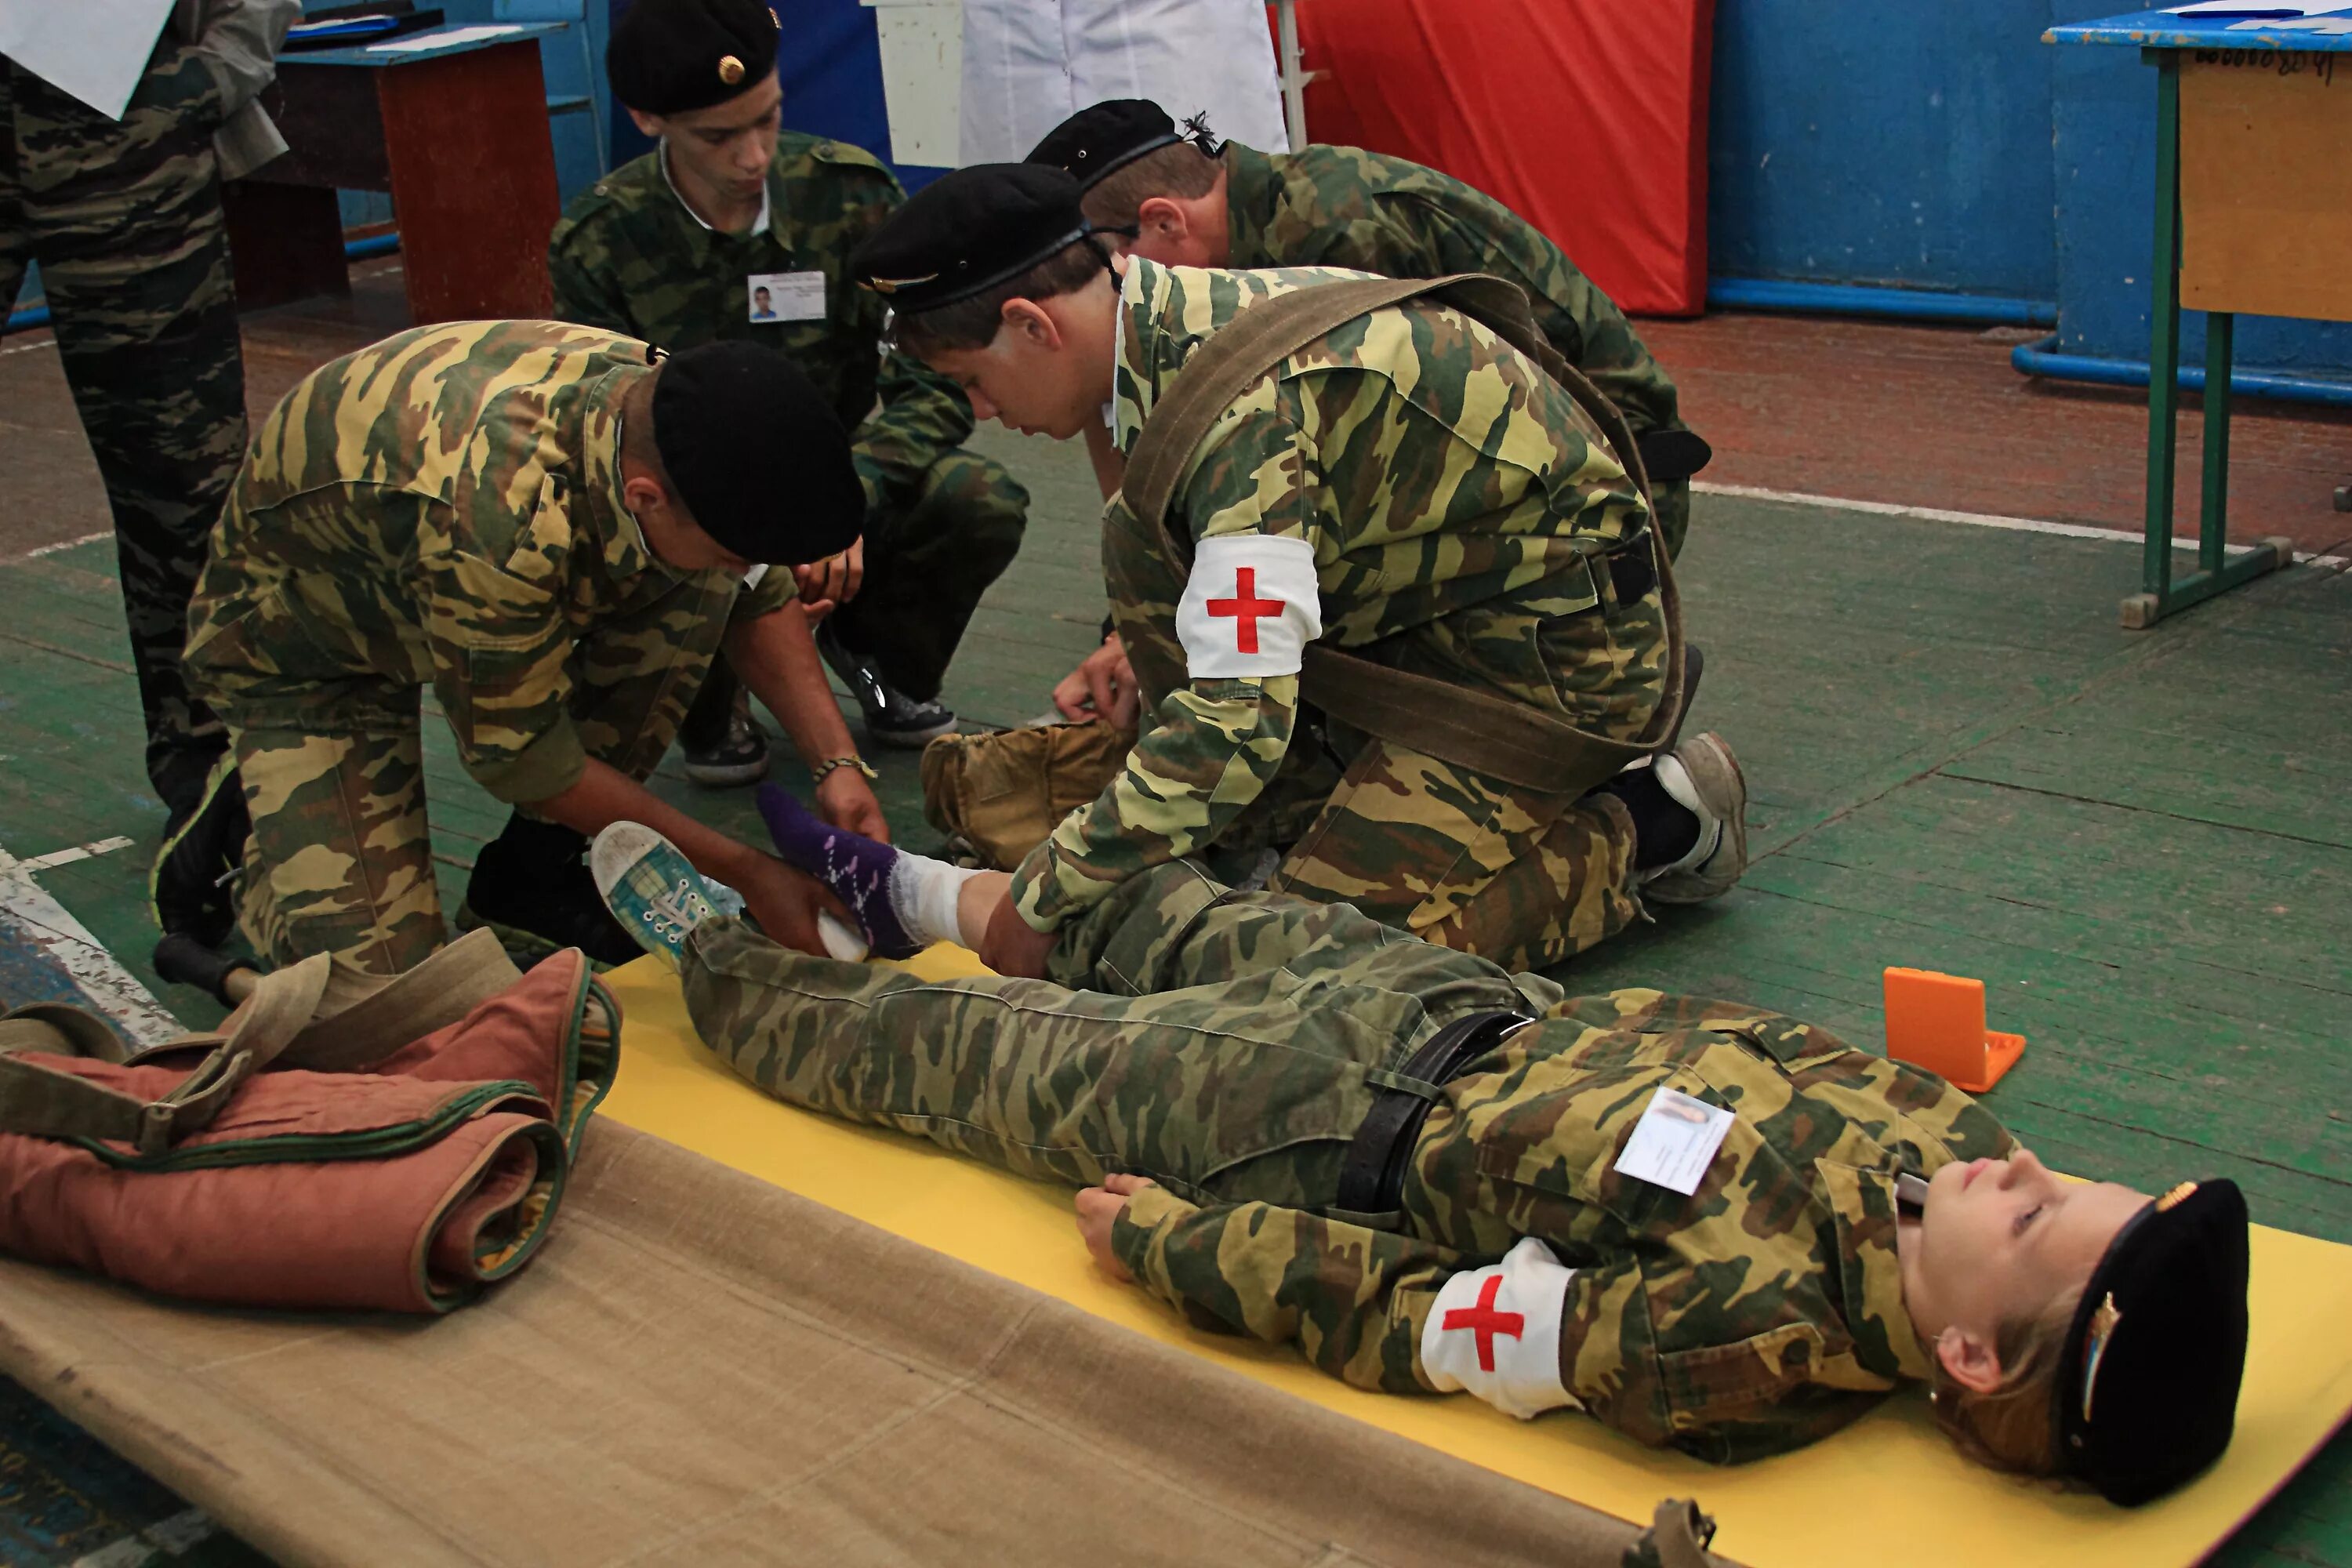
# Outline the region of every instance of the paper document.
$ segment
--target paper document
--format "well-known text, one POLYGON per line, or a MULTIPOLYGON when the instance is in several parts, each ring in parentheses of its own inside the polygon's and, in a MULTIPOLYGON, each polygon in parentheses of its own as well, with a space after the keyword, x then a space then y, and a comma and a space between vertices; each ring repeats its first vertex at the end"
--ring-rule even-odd
POLYGON ((2213 20, 2244 18, 2259 22, 2264 19, 2292 19, 2352 12, 2352 0, 2198 0, 2194 3, 2167 8, 2169 13, 2189 17, 2213 20))
POLYGON ((392 54, 432 50, 454 45, 478 42, 520 33, 523 28, 515 25, 477 25, 447 30, 427 32, 392 41, 364 46, 369 53, 392 54))
POLYGON ((119 121, 137 87, 173 0, 70 0, 70 4, 37 4, 32 0, 0 0, 0 53, 102 114, 119 121))

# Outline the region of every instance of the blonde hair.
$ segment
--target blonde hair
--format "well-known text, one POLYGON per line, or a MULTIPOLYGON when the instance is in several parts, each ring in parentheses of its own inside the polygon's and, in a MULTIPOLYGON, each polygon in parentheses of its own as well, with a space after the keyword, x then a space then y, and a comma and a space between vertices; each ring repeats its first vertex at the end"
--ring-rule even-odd
POLYGON ((1157 197, 1196 199, 1213 191, 1223 167, 1221 160, 1203 151, 1196 142, 1187 140, 1159 148, 1114 169, 1086 190, 1082 199, 1082 211, 1100 229, 1131 229, 1139 224, 1142 203, 1157 197))
POLYGON ((2060 1474, 2063 1468, 2054 1415, 2055 1385, 2081 1291, 2079 1287, 2062 1292, 2039 1313, 2005 1322, 1995 1338, 2003 1373, 1998 1387, 1982 1394, 1963 1386, 1936 1357, 1930 1383, 1937 1424, 1965 1456, 1992 1468, 2043 1478, 2060 1474))

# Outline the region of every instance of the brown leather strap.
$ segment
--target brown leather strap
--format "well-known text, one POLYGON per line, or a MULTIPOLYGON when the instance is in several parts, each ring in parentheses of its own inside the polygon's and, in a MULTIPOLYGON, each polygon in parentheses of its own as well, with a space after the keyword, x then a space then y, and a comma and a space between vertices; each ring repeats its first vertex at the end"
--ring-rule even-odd
MULTIPOLYGON (((1128 460, 1121 499, 1173 561, 1189 561, 1192 550, 1168 527, 1167 510, 1201 441, 1242 393, 1306 345, 1363 314, 1430 294, 1482 322, 1559 382, 1595 421, 1614 455, 1646 500, 1651 491, 1638 447, 1616 407, 1541 336, 1521 289, 1503 279, 1475 273, 1430 279, 1369 279, 1316 285, 1268 299, 1244 310, 1196 350, 1156 404, 1128 460)), ((1380 739, 1522 787, 1574 798, 1669 742, 1679 729, 1686 695, 1679 595, 1659 531, 1652 526, 1634 545, 1649 549, 1661 592, 1668 658, 1662 698, 1642 734, 1631 742, 1591 733, 1554 714, 1430 678, 1402 672, 1328 643, 1307 647, 1301 678, 1301 699, 1342 722, 1380 739)))

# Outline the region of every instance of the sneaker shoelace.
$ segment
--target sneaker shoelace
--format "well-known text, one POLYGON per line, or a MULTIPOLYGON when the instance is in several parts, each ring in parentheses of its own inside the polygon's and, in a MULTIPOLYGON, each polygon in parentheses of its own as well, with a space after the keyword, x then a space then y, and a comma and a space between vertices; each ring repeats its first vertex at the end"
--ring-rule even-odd
POLYGON ((640 918, 653 927, 656 934, 672 945, 677 944, 691 927, 716 913, 709 902, 682 877, 675 888, 651 897, 640 918))

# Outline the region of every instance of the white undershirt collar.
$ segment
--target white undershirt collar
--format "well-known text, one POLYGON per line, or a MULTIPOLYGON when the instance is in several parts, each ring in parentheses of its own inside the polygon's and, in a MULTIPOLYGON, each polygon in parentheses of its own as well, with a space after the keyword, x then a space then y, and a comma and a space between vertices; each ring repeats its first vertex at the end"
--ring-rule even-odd
MULTIPOLYGON (((707 221, 679 190, 668 168, 667 138, 663 138, 658 144, 658 163, 666 184, 694 221, 708 231, 716 232, 714 226, 707 221)), ((769 230, 771 221, 771 194, 767 182, 763 177, 760 212, 754 224, 747 232, 751 237, 764 234, 769 230)))

